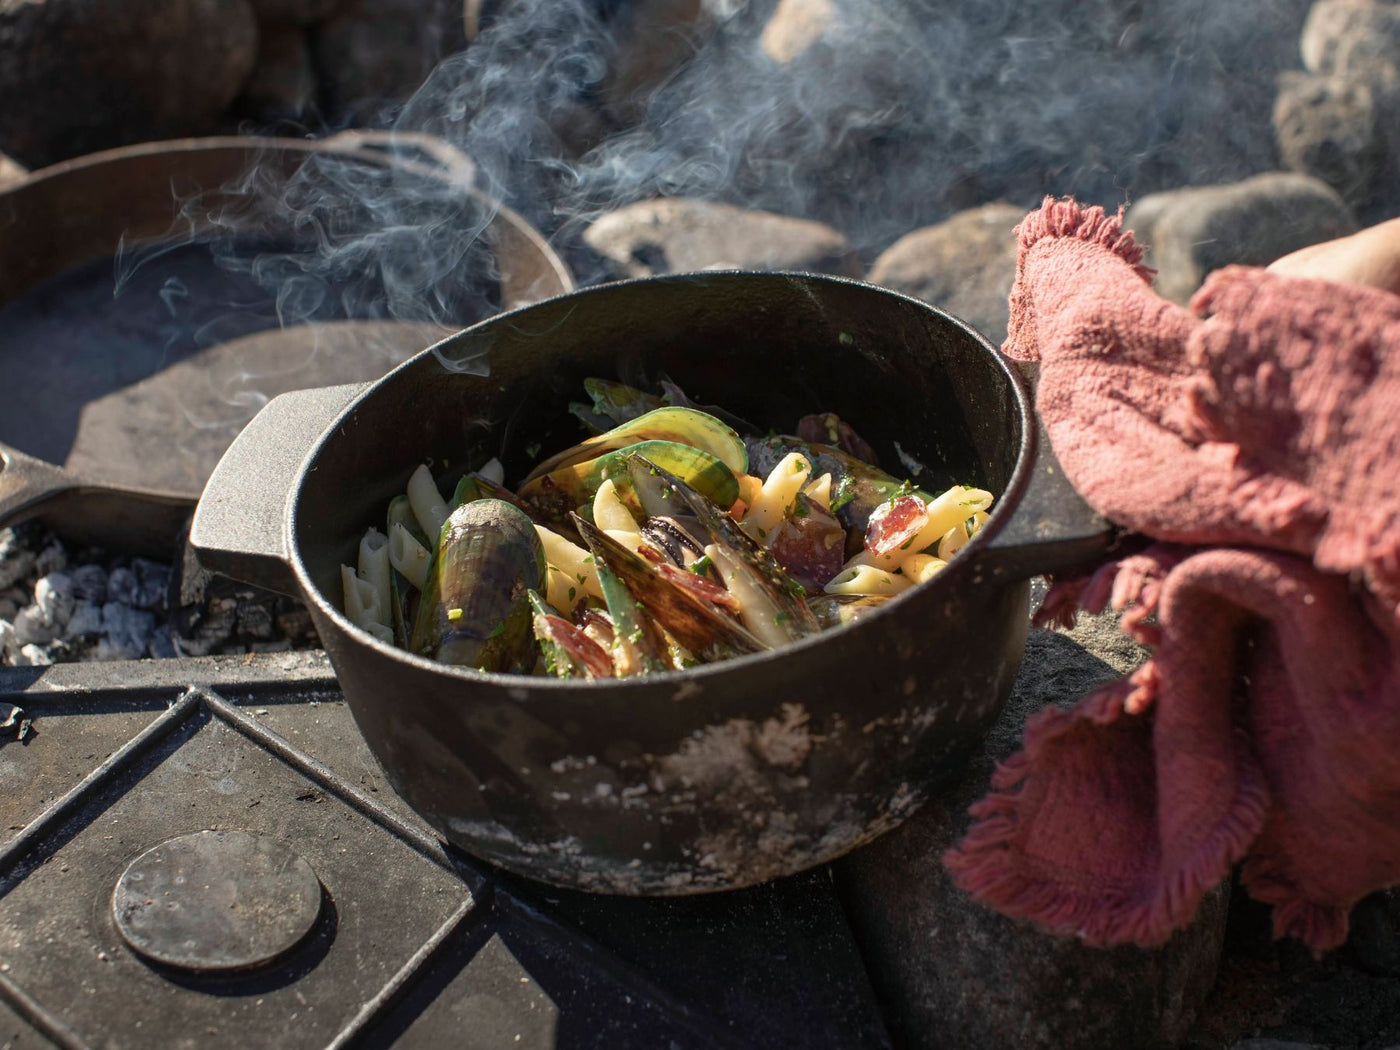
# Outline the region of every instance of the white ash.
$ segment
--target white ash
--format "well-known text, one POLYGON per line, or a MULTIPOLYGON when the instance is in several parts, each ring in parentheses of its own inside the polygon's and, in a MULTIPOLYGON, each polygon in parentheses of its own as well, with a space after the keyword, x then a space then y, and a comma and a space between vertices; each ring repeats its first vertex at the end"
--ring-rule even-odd
POLYGON ((129 558, 106 551, 69 549, 40 525, 30 523, 0 530, 0 666, 40 666, 59 662, 121 660, 254 652, 272 652, 318 645, 307 613, 289 599, 230 586, 231 595, 210 597, 197 607, 171 609, 172 571, 169 566, 142 558, 129 558))

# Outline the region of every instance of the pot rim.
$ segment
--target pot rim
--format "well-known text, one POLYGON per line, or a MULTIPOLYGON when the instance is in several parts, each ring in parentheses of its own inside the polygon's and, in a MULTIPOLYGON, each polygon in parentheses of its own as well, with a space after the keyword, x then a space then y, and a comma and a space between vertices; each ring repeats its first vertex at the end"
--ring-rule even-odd
POLYGON ((304 598, 351 640, 421 671, 436 673, 478 685, 519 690, 570 690, 585 693, 602 689, 642 689, 742 673, 762 661, 798 656, 829 640, 834 631, 871 631, 913 602, 930 603, 950 588, 960 586, 1002 586, 1012 584, 1012 579, 994 580, 979 566, 980 556, 1014 516, 1028 489, 1034 460, 1034 409, 1023 378, 987 337, 962 319, 913 296, 861 280, 804 271, 762 271, 721 269, 633 278, 592 285, 494 315, 433 344, 355 394, 316 440, 295 474, 295 493, 286 503, 283 523, 288 561, 304 598), (599 291, 701 280, 736 280, 753 278, 788 279, 859 288, 900 300, 939 317, 965 332, 988 354, 1009 385, 1021 431, 1015 465, 1003 492, 997 495, 987 522, 937 577, 898 594, 858 620, 827 629, 777 648, 686 668, 613 679, 563 679, 550 676, 498 673, 440 663, 381 641, 355 624, 314 584, 296 539, 305 475, 327 445, 335 441, 342 422, 362 404, 424 358, 486 326, 509 323, 524 312, 550 304, 583 299, 599 291))

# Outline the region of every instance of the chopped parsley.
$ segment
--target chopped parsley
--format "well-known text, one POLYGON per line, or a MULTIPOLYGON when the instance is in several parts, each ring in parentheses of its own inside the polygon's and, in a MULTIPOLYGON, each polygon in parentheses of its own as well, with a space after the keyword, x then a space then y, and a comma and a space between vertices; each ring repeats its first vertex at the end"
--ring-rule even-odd
POLYGON ((706 574, 711 567, 712 561, 709 554, 704 554, 690 565, 690 571, 694 574, 702 576, 706 574))

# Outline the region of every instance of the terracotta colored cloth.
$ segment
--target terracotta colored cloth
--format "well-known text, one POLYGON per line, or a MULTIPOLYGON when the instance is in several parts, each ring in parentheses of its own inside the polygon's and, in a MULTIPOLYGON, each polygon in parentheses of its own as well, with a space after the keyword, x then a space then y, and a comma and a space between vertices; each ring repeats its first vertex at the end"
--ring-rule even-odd
POLYGON ((1072 622, 1075 608, 1124 610, 1122 628, 1154 649, 1152 659, 1131 676, 1081 699, 1072 709, 1040 711, 1026 726, 1024 748, 997 771, 991 795, 972 809, 977 822, 945 862, 963 887, 998 910, 1098 944, 1158 944, 1191 920, 1202 896, 1243 860, 1242 881, 1251 895, 1274 906, 1274 930, 1324 950, 1345 941, 1349 909, 1361 896, 1400 881, 1400 298, 1387 292, 1232 267, 1211 276, 1186 310, 1154 295, 1136 243, 1101 209, 1048 200, 1022 224, 1007 355, 1042 362, 1037 405, 1065 472, 1095 510, 1162 543, 1054 585, 1038 615, 1042 622, 1072 622))

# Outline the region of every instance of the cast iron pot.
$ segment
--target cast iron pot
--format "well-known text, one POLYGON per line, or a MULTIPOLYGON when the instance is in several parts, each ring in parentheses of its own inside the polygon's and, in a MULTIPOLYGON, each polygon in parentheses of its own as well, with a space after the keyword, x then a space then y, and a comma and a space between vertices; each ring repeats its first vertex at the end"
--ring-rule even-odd
POLYGON ((1111 531, 1066 484, 1037 435, 1033 410, 1019 378, 979 333, 925 303, 862 283, 810 274, 703 273, 603 285, 497 316, 440 342, 373 385, 286 394, 267 404, 219 463, 198 506, 190 538, 205 567, 305 598, 355 719, 396 791, 447 839, 469 853, 544 882, 599 892, 671 895, 745 886, 825 862, 881 834, 909 815, 979 745, 1009 693, 1022 654, 1028 618, 1028 577, 1088 559, 1108 548, 1111 531), (761 426, 789 431, 806 412, 835 411, 853 424, 897 474, 915 459, 928 467, 916 480, 931 491, 959 480, 1000 494, 987 526, 937 578, 885 604, 863 620, 784 649, 673 673, 600 683, 499 675, 447 667, 377 642, 342 615, 339 570, 419 462, 435 463, 444 492, 464 469, 500 455, 510 483, 539 457, 582 438, 566 407, 589 375, 636 381, 665 372, 697 401, 719 404, 761 426))

